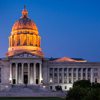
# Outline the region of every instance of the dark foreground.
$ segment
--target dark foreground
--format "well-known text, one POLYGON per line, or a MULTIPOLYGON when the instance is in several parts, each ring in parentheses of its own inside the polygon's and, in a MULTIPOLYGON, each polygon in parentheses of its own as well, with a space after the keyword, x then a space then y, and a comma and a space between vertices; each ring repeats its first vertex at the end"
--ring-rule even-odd
POLYGON ((54 97, 0 97, 0 100, 66 100, 64 98, 54 97))

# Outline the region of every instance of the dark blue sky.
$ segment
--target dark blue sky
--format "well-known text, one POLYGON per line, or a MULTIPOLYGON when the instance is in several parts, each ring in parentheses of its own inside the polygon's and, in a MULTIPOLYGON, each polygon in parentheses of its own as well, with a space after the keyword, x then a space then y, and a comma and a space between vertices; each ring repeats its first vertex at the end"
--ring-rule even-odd
POLYGON ((21 17, 21 12, 25 4, 29 13, 29 17, 34 20, 38 28, 40 34, 42 38, 42 41, 41 46, 46 57, 65 57, 63 56, 78 58, 82 58, 86 59, 90 61, 100 61, 100 1, 98 0, 0 0, 0 57, 4 57, 6 52, 7 52, 8 46, 8 37, 10 34, 12 25, 13 25, 15 21, 21 17))

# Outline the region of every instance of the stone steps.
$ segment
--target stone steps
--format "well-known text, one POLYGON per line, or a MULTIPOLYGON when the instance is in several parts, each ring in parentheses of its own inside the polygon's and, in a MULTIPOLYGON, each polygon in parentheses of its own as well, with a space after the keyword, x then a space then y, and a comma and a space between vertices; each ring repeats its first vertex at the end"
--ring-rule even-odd
POLYGON ((48 88, 44 88, 41 86, 26 86, 28 87, 22 86, 13 86, 13 88, 12 88, 8 91, 1 91, 0 93, 0 97, 4 96, 7 97, 7 96, 10 97, 63 97, 65 94, 61 92, 53 92, 47 89, 48 88))

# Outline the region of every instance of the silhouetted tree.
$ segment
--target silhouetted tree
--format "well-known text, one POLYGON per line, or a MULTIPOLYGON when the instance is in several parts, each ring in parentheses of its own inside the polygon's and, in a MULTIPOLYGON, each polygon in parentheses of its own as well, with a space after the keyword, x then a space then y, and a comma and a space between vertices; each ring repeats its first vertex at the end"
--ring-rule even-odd
POLYGON ((86 80, 79 80, 81 81, 77 81, 73 84, 73 88, 68 91, 66 98, 66 100, 100 100, 100 83, 92 83, 91 85, 90 81, 86 80))
POLYGON ((86 95, 87 91, 86 93, 86 90, 77 86, 73 88, 68 91, 67 95, 66 100, 82 100, 83 96, 86 95))
POLYGON ((89 87, 87 88, 91 87, 91 84, 89 80, 80 80, 75 82, 74 81, 73 87, 79 86, 80 87, 86 88, 89 87))

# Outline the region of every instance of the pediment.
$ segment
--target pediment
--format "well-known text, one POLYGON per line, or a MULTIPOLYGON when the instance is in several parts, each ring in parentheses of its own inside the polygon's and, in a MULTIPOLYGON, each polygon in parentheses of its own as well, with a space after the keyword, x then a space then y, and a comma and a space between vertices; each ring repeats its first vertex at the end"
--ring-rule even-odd
POLYGON ((52 61, 54 62, 88 62, 85 60, 77 60, 72 58, 66 57, 61 57, 63 58, 59 58, 55 60, 52 61))
POLYGON ((57 62, 74 62, 74 60, 70 58, 66 57, 61 57, 63 58, 59 58, 53 61, 57 62))
POLYGON ((31 54, 32 53, 28 53, 24 52, 25 53, 21 53, 13 56, 12 58, 39 58, 39 56, 31 54))

